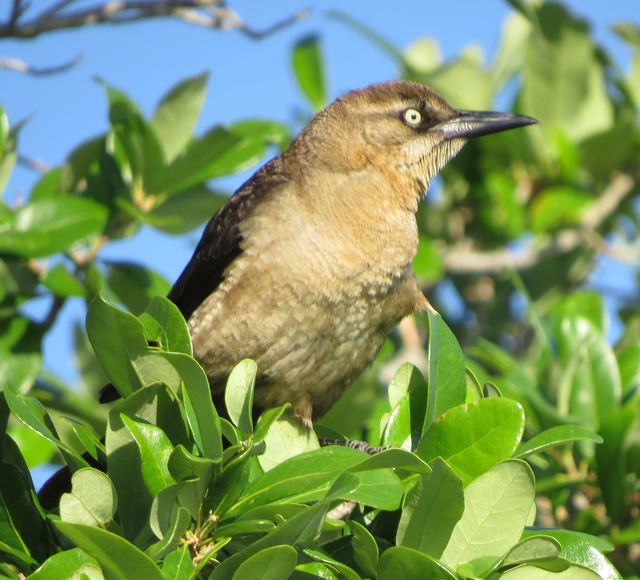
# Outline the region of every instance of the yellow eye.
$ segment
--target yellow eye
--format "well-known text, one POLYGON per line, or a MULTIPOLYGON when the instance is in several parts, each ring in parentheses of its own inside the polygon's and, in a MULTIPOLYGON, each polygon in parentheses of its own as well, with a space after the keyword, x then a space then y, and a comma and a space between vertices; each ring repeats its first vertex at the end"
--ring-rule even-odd
POLYGON ((410 108, 404 111, 403 117, 405 122, 410 126, 417 126, 421 123, 422 117, 421 113, 417 110, 413 108, 410 108))

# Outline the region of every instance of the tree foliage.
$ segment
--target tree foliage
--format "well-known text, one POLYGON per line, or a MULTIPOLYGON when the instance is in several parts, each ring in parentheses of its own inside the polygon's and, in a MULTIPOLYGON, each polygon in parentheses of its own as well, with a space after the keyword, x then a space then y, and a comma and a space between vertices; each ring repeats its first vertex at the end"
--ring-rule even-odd
MULTIPOLYGON (((497 99, 541 120, 541 126, 470 143, 445 172, 419 211, 420 245, 414 265, 426 293, 448 321, 435 314, 405 321, 384 347, 380 357, 311 433, 300 427, 286 406, 267 410, 255 421, 251 411, 256 365, 242 360, 228 378, 223 410, 213 406, 205 373, 193 358, 186 322, 167 298, 168 282, 139 262, 115 262, 101 257, 105 247, 146 227, 180 235, 199 227, 227 198, 211 186, 214 179, 252 167, 269 152, 287 147, 293 130, 271 119, 252 119, 192 134, 206 96, 207 74, 185 79, 166 93, 149 119, 125 93, 103 81, 110 125, 106 133, 77 146, 62 165, 43 174, 24 203, 14 208, 0 200, 0 570, 5 576, 119 578, 428 578, 616 578, 638 572, 639 516, 640 317, 633 309, 636 298, 619 310, 621 338, 611 345, 604 297, 589 286, 589 275, 604 255, 622 260, 637 257, 640 75, 640 29, 628 22, 614 28, 635 53, 631 70, 625 71, 594 41, 589 25, 558 3, 513 3, 497 52, 488 64, 473 49, 443 61, 434 39, 420 39, 403 53, 344 13, 332 14, 398 60, 401 77, 429 84, 460 108, 492 108, 497 99), (86 329, 77 329, 75 351, 85 390, 75 391, 42 369, 42 341, 68 299, 87 303, 86 329), (72 488, 54 512, 41 509, 28 469, 61 460, 73 470, 72 488), (373 455, 343 446, 319 446, 318 437, 359 438, 386 449, 373 455), (96 389, 110 380, 124 397, 109 407, 96 406, 96 389), (27 317, 23 306, 41 295, 50 299, 50 310, 41 322, 27 317), (106 466, 106 474, 90 466, 85 454, 106 466), (408 357, 418 365, 397 364, 408 357)), ((311 111, 323 107, 328 95, 320 39, 306 36, 292 50, 292 65, 311 111)), ((5 188, 16 161, 21 124, 12 125, 0 109, 0 190, 5 188)))

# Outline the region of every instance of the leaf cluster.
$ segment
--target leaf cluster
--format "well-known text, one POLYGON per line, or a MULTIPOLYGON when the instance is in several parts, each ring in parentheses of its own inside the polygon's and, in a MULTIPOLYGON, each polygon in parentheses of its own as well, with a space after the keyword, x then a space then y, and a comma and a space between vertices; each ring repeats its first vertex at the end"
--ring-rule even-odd
POLYGON ((344 446, 319 447, 315 434, 304 429, 285 407, 265 410, 254 424, 251 407, 257 366, 250 360, 243 361, 231 372, 225 389, 225 419, 213 406, 205 373, 193 358, 186 323, 175 306, 164 298, 155 298, 138 318, 95 297, 88 311, 87 333, 103 369, 123 397, 110 408, 104 442, 86 422, 76 426, 81 450, 74 449, 57 431, 39 400, 11 389, 4 391, 1 407, 5 434, 9 411, 34 433, 57 446, 73 473, 71 492, 63 495, 57 512, 45 513, 38 505, 26 465, 14 441, 4 434, 0 483, 4 526, 0 540, 6 574, 33 572, 35 577, 55 577, 85 574, 98 578, 143 577, 158 578, 328 577, 333 578, 520 577, 546 570, 596 578, 599 571, 616 572, 599 549, 611 549, 606 542, 584 535, 531 528, 535 515, 533 471, 523 458, 571 441, 600 441, 593 432, 575 427, 555 428, 521 446, 525 423, 524 409, 517 401, 501 397, 497 387, 482 388, 469 368, 454 336, 437 314, 430 314, 429 382, 411 365, 402 366, 391 385, 379 443, 386 449, 373 455, 344 446), (347 519, 335 519, 334 510, 345 501, 356 505, 347 519), (107 467, 105 473, 87 465, 86 454, 107 467))

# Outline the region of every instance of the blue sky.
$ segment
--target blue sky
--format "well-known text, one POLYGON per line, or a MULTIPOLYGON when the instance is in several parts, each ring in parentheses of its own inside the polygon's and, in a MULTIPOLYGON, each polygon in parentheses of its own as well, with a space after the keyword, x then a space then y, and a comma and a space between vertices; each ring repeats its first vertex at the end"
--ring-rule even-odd
MULTIPOLYGON (((307 3, 285 0, 274 2, 240 0, 228 2, 252 28, 261 29, 309 5, 313 9, 309 18, 260 41, 252 40, 235 31, 211 31, 179 22, 163 20, 123 26, 104 26, 51 34, 29 41, 3 41, 0 45, 0 56, 20 58, 37 67, 64 63, 82 52, 84 60, 73 70, 55 76, 36 78, 0 69, 0 101, 13 123, 27 116, 33 116, 20 136, 20 153, 53 165, 61 163, 74 146, 106 129, 106 107, 102 88, 91 79, 98 75, 129 93, 149 114, 164 92, 182 78, 207 70, 211 71, 208 95, 199 126, 199 131, 220 122, 259 117, 290 121, 294 110, 304 106, 290 67, 292 45, 301 37, 313 31, 322 37, 328 66, 328 81, 331 98, 353 88, 397 77, 397 65, 379 49, 347 27, 327 17, 327 10, 341 9, 379 32, 402 50, 423 36, 436 38, 446 59, 471 44, 480 46, 490 59, 499 41, 501 25, 511 7, 503 0, 437 2, 400 0, 388 4, 362 0, 307 3)), ((197 237, 176 238, 147 230, 134 239, 111 244, 104 257, 135 260, 150 266, 173 282, 190 256, 197 237)), ((617 20, 640 20, 638 3, 627 0, 573 0, 566 3, 593 24, 596 37, 627 69, 630 55, 624 45, 610 32, 609 25, 617 20)), ((70 352, 72 320, 81 320, 81 304, 70 302, 44 344, 46 365, 66 380, 75 380, 70 352)), ((19 167, 5 192, 8 200, 27 195, 36 175, 19 167)), ((240 184, 244 175, 224 182, 230 190, 240 184)), ((37 0, 31 3, 36 9, 51 3, 37 0)), ((629 281, 618 276, 619 285, 629 281)), ((94 5, 95 1, 76 4, 94 5)))

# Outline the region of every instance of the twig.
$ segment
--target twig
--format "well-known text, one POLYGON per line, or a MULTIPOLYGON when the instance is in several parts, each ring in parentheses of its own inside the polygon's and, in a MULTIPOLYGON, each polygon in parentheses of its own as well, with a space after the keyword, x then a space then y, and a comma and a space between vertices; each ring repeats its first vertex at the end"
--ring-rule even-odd
POLYGON ((84 55, 80 54, 72 60, 63 64, 46 67, 34 67, 22 60, 13 58, 0 58, 0 68, 8 69, 34 76, 42 76, 60 73, 68 70, 76 66, 82 59, 84 55))
POLYGON ((547 256, 568 253, 585 241, 593 243, 595 230, 610 216, 634 187, 634 181, 631 176, 624 174, 617 174, 597 201, 585 211, 578 226, 558 232, 548 244, 542 245, 531 244, 522 250, 503 249, 494 251, 478 251, 466 244, 460 244, 444 249, 444 261, 447 271, 451 273, 497 273, 505 269, 523 270, 531 268, 547 256))
POLYGON ((66 302, 66 297, 56 296, 53 299, 51 306, 47 314, 44 319, 40 325, 43 331, 46 332, 52 327, 56 320, 58 315, 64 306, 66 302))
POLYGON ((51 169, 51 166, 44 162, 38 159, 32 158, 27 157, 19 154, 17 160, 19 164, 30 169, 39 173, 43 174, 47 172, 51 169))
POLYGON ((256 30, 247 26, 243 21, 238 20, 237 29, 253 39, 260 39, 275 33, 276 32, 297 22, 307 18, 311 12, 309 8, 304 8, 298 12, 273 24, 262 30, 256 30))
POLYGON ((60 0, 48 9, 44 11, 40 14, 39 18, 43 20, 47 20, 54 16, 78 0, 60 0))
POLYGON ((8 22, 8 26, 13 28, 16 24, 26 7, 26 6, 22 4, 22 0, 13 0, 10 14, 8 22))
POLYGON ((44 33, 60 30, 100 24, 121 24, 161 17, 174 17, 189 23, 211 28, 227 30, 236 29, 252 38, 261 38, 273 33, 308 16, 308 10, 303 10, 270 26, 263 30, 255 30, 246 25, 236 12, 228 8, 223 0, 157 0, 153 1, 131 0, 113 0, 86 8, 63 12, 74 0, 62 0, 47 10, 42 12, 27 22, 18 25, 10 20, 4 25, 0 26, 0 37, 32 38, 44 33))

